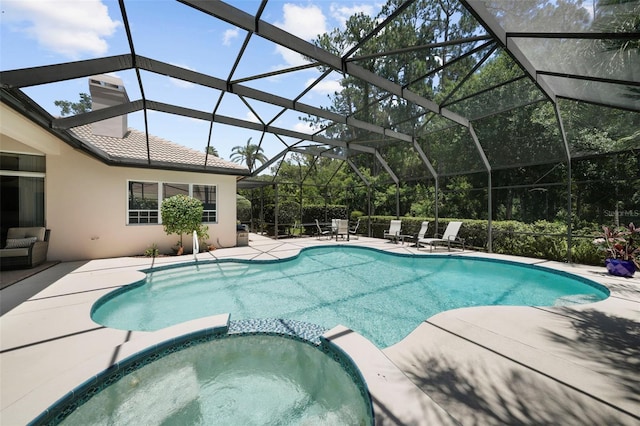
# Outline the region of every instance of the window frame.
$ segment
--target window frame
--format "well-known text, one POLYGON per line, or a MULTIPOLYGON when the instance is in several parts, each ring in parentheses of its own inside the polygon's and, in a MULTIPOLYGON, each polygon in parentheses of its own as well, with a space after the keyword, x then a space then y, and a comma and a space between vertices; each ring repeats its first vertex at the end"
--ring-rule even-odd
POLYGON ((188 187, 188 196, 195 198, 193 195, 194 191, 194 186, 200 186, 206 188, 213 188, 215 192, 215 198, 213 202, 208 204, 213 204, 215 208, 203 210, 202 224, 218 224, 218 209, 217 211, 219 192, 218 190, 219 184, 189 183, 170 181, 158 181, 134 179, 128 179, 126 187, 126 225, 138 226, 139 225, 145 226, 150 225, 162 225, 161 205, 165 197, 166 187, 171 185, 188 187), (131 209, 129 204, 131 183, 152 184, 157 185, 157 197, 158 205, 157 209, 131 209), (144 223, 136 222, 131 222, 131 212, 143 212, 141 211, 151 212, 155 212, 157 216, 157 222, 153 222, 149 221, 144 223))
MULTIPOLYGON (((218 203, 218 185, 198 184, 190 184, 190 191, 192 198, 193 196, 193 192, 194 186, 201 186, 205 188, 214 188, 215 192, 215 198, 213 202, 214 209, 206 209, 206 204, 203 209, 203 214, 202 223, 210 224, 214 224, 218 223, 218 213, 217 209, 218 203), (205 216, 207 219, 211 219, 211 216, 213 216, 214 220, 205 220, 205 216)), ((205 205, 204 201, 200 200, 205 205)))
POLYGON ((135 180, 131 179, 127 180, 126 191, 126 195, 127 199, 126 204, 126 225, 157 225, 161 224, 160 209, 161 203, 160 199, 161 195, 161 185, 157 181, 135 180), (131 209, 130 201, 131 191, 131 185, 132 183, 157 185, 156 195, 157 209, 131 209), (144 212, 148 213, 147 222, 140 222, 141 218, 138 213, 138 222, 132 222, 131 212, 144 212), (156 221, 151 221, 152 217, 156 219, 156 221), (155 211, 155 215, 151 214, 155 211))

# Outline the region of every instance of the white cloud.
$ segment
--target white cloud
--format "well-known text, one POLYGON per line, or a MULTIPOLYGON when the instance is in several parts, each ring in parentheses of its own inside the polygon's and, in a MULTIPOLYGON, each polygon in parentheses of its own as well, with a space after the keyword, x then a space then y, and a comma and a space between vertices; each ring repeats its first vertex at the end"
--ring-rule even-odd
POLYGON ((256 123, 260 123, 260 121, 256 115, 251 111, 248 111, 245 118, 248 121, 256 123))
MULTIPOLYGON (((324 79, 314 86, 311 91, 322 94, 328 94, 332 95, 336 92, 340 92, 342 89, 342 87, 339 80, 330 80, 324 79)), ((306 83, 307 87, 315 81, 314 79, 309 79, 306 83)))
POLYGON ((318 35, 326 32, 326 19, 321 9, 317 6, 313 5, 303 6, 288 3, 283 5, 283 14, 284 22, 275 24, 300 38, 307 40, 311 40, 318 35))
POLYGON ((3 19, 19 24, 18 31, 24 32, 37 41, 40 45, 48 50, 56 52, 72 59, 78 59, 82 54, 103 55, 108 51, 108 44, 106 38, 113 34, 122 23, 112 20, 109 16, 107 6, 99 0, 67 1, 43 0, 22 0, 18 1, 3 1, 3 19))
POLYGON ((364 13, 365 15, 374 16, 375 12, 380 9, 380 6, 372 3, 355 4, 350 7, 345 6, 341 3, 332 3, 330 7, 330 12, 332 17, 338 21, 340 26, 344 28, 347 21, 351 16, 357 13, 364 13))
POLYGON ((228 46, 230 46, 232 40, 238 37, 239 35, 239 29, 237 28, 233 28, 235 29, 230 29, 226 30, 223 34, 223 45, 228 46))
POLYGON ((302 133, 308 134, 312 134, 320 130, 322 128, 312 123, 305 122, 301 121, 299 121, 293 126, 293 130, 302 133))
MULTIPOLYGON (((302 39, 309 41, 315 38, 319 35, 327 32, 326 18, 321 9, 316 5, 301 6, 289 3, 283 4, 283 22, 278 22, 274 24, 284 30, 302 39)), ((281 46, 277 46, 277 52, 280 53, 288 65, 293 66, 301 65, 307 63, 301 55, 291 50, 281 46)))
MULTIPOLYGON (((303 56, 296 52, 282 46, 278 45, 275 51, 281 55, 285 62, 284 67, 292 67, 304 65, 308 63, 303 56)), ((282 66, 275 66, 274 70, 282 69, 282 66)))

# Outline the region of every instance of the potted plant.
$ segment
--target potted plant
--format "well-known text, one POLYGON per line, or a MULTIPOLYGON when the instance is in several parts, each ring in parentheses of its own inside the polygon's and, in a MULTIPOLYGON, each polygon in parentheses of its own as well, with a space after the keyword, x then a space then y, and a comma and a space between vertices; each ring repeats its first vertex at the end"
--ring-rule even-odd
POLYGON ((636 228, 632 222, 627 226, 623 226, 613 227, 603 226, 603 233, 598 238, 593 241, 598 248, 606 253, 605 264, 609 273, 618 276, 630 277, 634 275, 635 271, 640 268, 639 262, 640 258, 640 228, 636 228))

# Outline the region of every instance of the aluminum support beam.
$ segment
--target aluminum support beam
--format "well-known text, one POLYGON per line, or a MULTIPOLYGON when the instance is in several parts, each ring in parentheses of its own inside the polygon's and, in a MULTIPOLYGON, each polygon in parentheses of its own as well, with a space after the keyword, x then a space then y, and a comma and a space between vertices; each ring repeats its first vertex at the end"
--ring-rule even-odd
POLYGON ((474 130, 472 124, 469 124, 469 131, 486 168, 488 175, 488 197, 487 202, 488 206, 488 252, 492 253, 492 184, 492 173, 491 166, 485 154, 474 130))
POLYGON ((20 69, 0 72, 0 82, 3 88, 19 88, 37 85, 57 82, 112 72, 127 70, 133 67, 133 57, 129 54, 123 55, 51 65, 20 69))
POLYGON ((414 139, 413 144, 414 149, 416 150, 419 156, 430 172, 434 179, 435 179, 439 178, 432 164, 426 155, 416 139, 414 139))
MULTIPOLYGON (((433 112, 440 113, 442 109, 435 103, 408 90, 363 68, 352 63, 347 63, 337 56, 260 19, 256 20, 254 16, 220 1, 213 2, 205 0, 180 0, 178 1, 245 30, 250 31, 270 41, 294 51, 304 56, 322 63, 338 71, 345 72, 394 94, 399 97, 417 104, 433 112)), ((460 124, 465 125, 464 121, 457 121, 463 117, 447 110, 449 118, 460 124)))
POLYGON ((572 245, 572 160, 571 151, 567 140, 562 118, 560 112, 559 106, 556 101, 554 104, 554 111, 557 119, 565 150, 567 163, 567 238, 567 262, 572 264, 572 257, 571 253, 572 245))
POLYGON ((285 156, 289 151, 288 147, 282 151, 274 156, 251 173, 251 176, 256 176, 261 172, 272 165, 274 163, 285 156))
MULTIPOLYGON (((404 141, 411 141, 410 136, 376 125, 328 111, 324 109, 301 103, 242 85, 230 85, 224 80, 142 56, 135 56, 135 64, 137 68, 211 88, 293 110, 322 118, 404 141)), ((107 58, 3 72, 0 76, 3 87, 23 87, 89 76, 107 72, 129 69, 134 66, 133 55, 123 55, 107 58)), ((139 105, 132 103, 66 118, 54 121, 56 128, 65 129, 95 122, 120 115, 140 110, 139 105)), ((148 108, 153 109, 150 105, 154 104, 158 110, 210 121, 211 114, 149 101, 148 108)), ((239 126, 258 130, 262 130, 258 127, 239 126)), ((297 137, 297 133, 280 133, 297 137)), ((332 144, 332 140, 327 139, 323 142, 332 144)), ((305 140, 316 140, 305 136, 305 140)))
POLYGON ((335 159, 345 161, 347 160, 347 157, 343 155, 335 154, 329 151, 323 152, 316 149, 308 148, 292 148, 288 151, 290 151, 302 154, 322 157, 335 159))
POLYGON ((142 100, 136 100, 136 101, 95 110, 73 116, 58 118, 54 118, 52 121, 52 128, 57 129, 67 129, 107 119, 142 110, 144 106, 142 100))
POLYGON ((347 162, 352 169, 360 178, 365 184, 368 189, 370 187, 370 183, 358 168, 351 160, 347 159, 347 162))
POLYGON ((505 31, 493 15, 489 11, 483 1, 479 0, 460 0, 461 4, 475 16, 478 20, 502 45, 522 67, 528 73, 532 80, 536 82, 538 86, 551 100, 555 102, 555 94, 547 84, 543 81, 538 79, 537 70, 518 47, 513 43, 509 43, 510 39, 505 31))
POLYGON ((399 183, 399 179, 398 178, 390 167, 379 152, 379 151, 375 150, 375 155, 378 160, 380 163, 390 176, 396 185, 400 184, 399 183))

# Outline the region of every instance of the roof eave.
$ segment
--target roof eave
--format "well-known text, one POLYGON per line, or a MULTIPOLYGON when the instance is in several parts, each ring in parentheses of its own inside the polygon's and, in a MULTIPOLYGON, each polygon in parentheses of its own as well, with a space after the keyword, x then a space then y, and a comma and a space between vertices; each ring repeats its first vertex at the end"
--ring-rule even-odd
POLYGON ((72 135, 68 130, 54 129, 51 124, 56 119, 43 109, 29 97, 25 95, 19 90, 7 88, 3 88, 0 92, 0 100, 7 105, 56 137, 73 148, 81 151, 109 166, 131 167, 142 168, 192 172, 201 173, 240 176, 251 176, 249 170, 245 168, 229 168, 157 161, 137 160, 137 159, 113 157, 93 146, 72 135))

